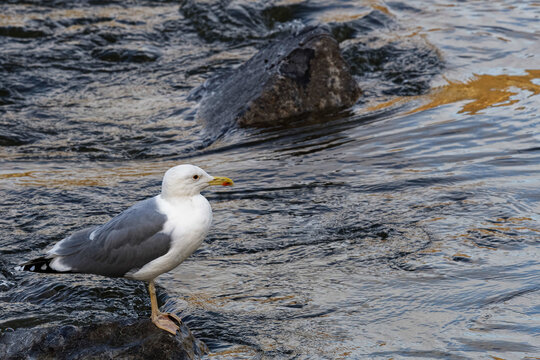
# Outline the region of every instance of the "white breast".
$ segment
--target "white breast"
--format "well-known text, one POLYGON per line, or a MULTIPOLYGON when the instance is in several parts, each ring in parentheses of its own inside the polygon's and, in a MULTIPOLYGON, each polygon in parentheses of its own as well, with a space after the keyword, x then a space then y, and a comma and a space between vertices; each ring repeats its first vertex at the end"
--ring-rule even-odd
POLYGON ((140 280, 151 280, 163 273, 167 272, 175 268, 194 252, 200 245, 204 239, 210 227, 212 220, 212 211, 209 203, 204 196, 198 195, 176 199, 172 201, 163 199, 161 196, 156 197, 158 207, 160 212, 167 216, 167 220, 162 231, 171 237, 171 248, 166 254, 150 262, 137 271, 125 276, 140 280))

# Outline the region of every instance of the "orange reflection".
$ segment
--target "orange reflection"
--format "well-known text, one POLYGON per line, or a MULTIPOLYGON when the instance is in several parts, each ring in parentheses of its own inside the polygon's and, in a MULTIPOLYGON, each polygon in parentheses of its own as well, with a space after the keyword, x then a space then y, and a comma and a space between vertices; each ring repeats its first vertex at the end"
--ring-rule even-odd
POLYGON ((228 300, 232 297, 226 297, 214 298, 211 294, 203 293, 193 293, 185 299, 191 307, 198 308, 207 309, 205 310, 210 310, 213 308, 226 306, 224 300, 228 300))
POLYGON ((321 18, 321 22, 326 23, 336 22, 339 23, 353 21, 364 17, 369 13, 359 13, 355 14, 341 13, 337 13, 333 14, 325 15, 325 16, 321 18))
POLYGON ((431 101, 427 104, 412 111, 415 112, 421 111, 433 108, 438 106, 465 100, 473 100, 464 105, 458 113, 465 113, 473 115, 489 107, 502 106, 511 105, 519 100, 511 100, 510 97, 519 93, 509 89, 513 87, 532 92, 532 96, 540 93, 540 85, 536 85, 531 81, 540 77, 540 70, 527 70, 528 75, 517 76, 509 75, 475 75, 475 78, 463 83, 449 81, 448 85, 435 89, 435 91, 428 95, 431 101))
POLYGON ((532 221, 533 219, 529 217, 511 217, 507 218, 498 218, 494 221, 503 223, 505 222, 509 222, 515 224, 525 221, 532 221))
MULTIPOLYGON (((323 16, 320 20, 322 23, 339 22, 337 23, 353 21, 364 17, 369 14, 370 11, 368 11, 361 13, 352 14, 338 10, 338 13, 331 13, 323 16)), ((385 6, 378 0, 367 0, 366 5, 373 10, 377 10, 386 14, 392 16, 392 14, 389 9, 385 6)))
POLYGON ((525 91, 531 92, 531 96, 540 94, 540 85, 535 84, 532 80, 540 78, 540 70, 526 70, 527 75, 476 75, 471 79, 465 82, 456 82, 448 80, 448 84, 434 89, 427 95, 415 97, 398 97, 387 102, 370 107, 367 111, 373 111, 382 109, 414 99, 424 98, 429 99, 427 103, 410 111, 409 113, 414 113, 434 108, 443 105, 470 100, 461 109, 458 113, 464 113, 472 115, 490 107, 507 106, 519 101, 516 99, 511 99, 511 97, 518 94, 519 90, 513 90, 510 88, 516 88, 525 91))
POLYGON ((115 186, 120 181, 136 179, 141 177, 150 176, 162 176, 164 171, 178 163, 174 161, 166 161, 164 162, 137 164, 134 166, 122 166, 114 168, 78 169, 67 169, 59 170, 49 169, 28 171, 26 172, 0 174, 0 181, 4 181, 13 182, 23 186, 42 187, 58 187, 63 188, 85 186, 115 186))
POLYGON ((29 172, 11 173, 0 174, 0 179, 16 178, 23 177, 32 177, 34 172, 32 171, 27 171, 29 172))
POLYGON ((373 5, 372 5, 374 9, 378 10, 388 15, 392 15, 388 8, 384 6, 375 4, 373 5))
MULTIPOLYGON (((128 164, 111 167, 106 164, 101 165, 97 163, 93 164, 92 167, 67 167, 63 169, 52 169, 48 167, 39 168, 39 166, 34 166, 31 171, 12 172, 0 173, 0 186, 9 185, 56 188, 63 188, 87 186, 94 186, 113 187, 122 182, 140 179, 144 177, 153 177, 158 180, 162 179, 165 171, 174 166, 189 162, 178 160, 165 160, 159 161, 132 162, 128 164)), ((207 162, 198 160, 191 158, 190 160, 203 168, 207 168, 207 162)))
POLYGON ((255 356, 256 354, 255 350, 248 347, 249 346, 243 345, 238 345, 240 346, 235 346, 230 349, 228 349, 208 354, 209 357, 214 357, 218 356, 221 357, 225 356, 226 358, 230 356, 232 357, 230 358, 236 358, 236 356, 245 355, 251 355, 255 356))
POLYGON ((369 0, 367 1, 369 5, 369 6, 376 10, 380 11, 388 15, 392 15, 390 11, 387 7, 383 5, 381 1, 377 0, 369 0))

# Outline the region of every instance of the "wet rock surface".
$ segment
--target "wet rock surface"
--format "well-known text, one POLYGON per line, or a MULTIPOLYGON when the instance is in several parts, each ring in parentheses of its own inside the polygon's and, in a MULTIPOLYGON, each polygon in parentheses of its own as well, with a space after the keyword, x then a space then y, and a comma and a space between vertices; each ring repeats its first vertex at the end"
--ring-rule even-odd
POLYGON ((170 334, 157 328, 149 319, 131 319, 112 322, 103 322, 81 327, 70 325, 55 327, 42 327, 30 329, 20 329, 0 335, 0 358, 5 359, 105 359, 193 359, 200 358, 207 350, 206 345, 194 338, 189 329, 183 323, 176 336, 170 334))
POLYGON ((199 119, 209 127, 222 126, 229 127, 234 124, 242 126, 265 126, 274 125, 289 118, 315 112, 330 112, 354 105, 361 92, 346 63, 341 56, 338 43, 325 27, 307 28, 300 32, 274 42, 259 52, 214 88, 212 92, 203 99, 198 114, 199 119))

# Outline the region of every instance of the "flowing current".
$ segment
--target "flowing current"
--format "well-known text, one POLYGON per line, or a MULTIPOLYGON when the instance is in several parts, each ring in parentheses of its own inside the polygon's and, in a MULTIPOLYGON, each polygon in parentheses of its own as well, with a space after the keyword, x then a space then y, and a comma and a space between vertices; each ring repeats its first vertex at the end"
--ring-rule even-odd
POLYGON ((179 163, 191 163, 235 181, 235 187, 205 192, 214 209, 214 225, 202 247, 176 270, 157 278, 164 309, 178 312, 195 335, 209 346, 211 359, 409 359, 534 359, 540 354, 539 265, 540 219, 540 5, 534 1, 320 1, 94 1, 58 1, 1 2, 0 10, 0 331, 150 316, 150 306, 144 283, 86 275, 52 276, 13 272, 13 266, 40 254, 73 231, 104 222, 139 200, 158 194, 163 171, 179 163), (264 46, 284 34, 314 24, 326 24, 338 40, 344 56, 364 93, 355 106, 338 114, 311 117, 263 130, 231 128, 223 133, 208 133, 196 119, 197 104, 212 90, 205 82, 234 70, 264 46))

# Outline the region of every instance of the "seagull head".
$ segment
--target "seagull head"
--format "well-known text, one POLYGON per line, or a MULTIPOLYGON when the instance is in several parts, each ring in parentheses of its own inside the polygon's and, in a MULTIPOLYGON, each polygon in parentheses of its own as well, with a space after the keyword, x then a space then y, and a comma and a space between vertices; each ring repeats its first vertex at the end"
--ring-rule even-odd
POLYGON ((226 177, 215 177, 208 174, 200 168, 193 165, 185 164, 170 168, 164 175, 162 185, 162 195, 166 198, 192 196, 196 195, 206 188, 212 185, 232 186, 234 184, 232 180, 226 177))

